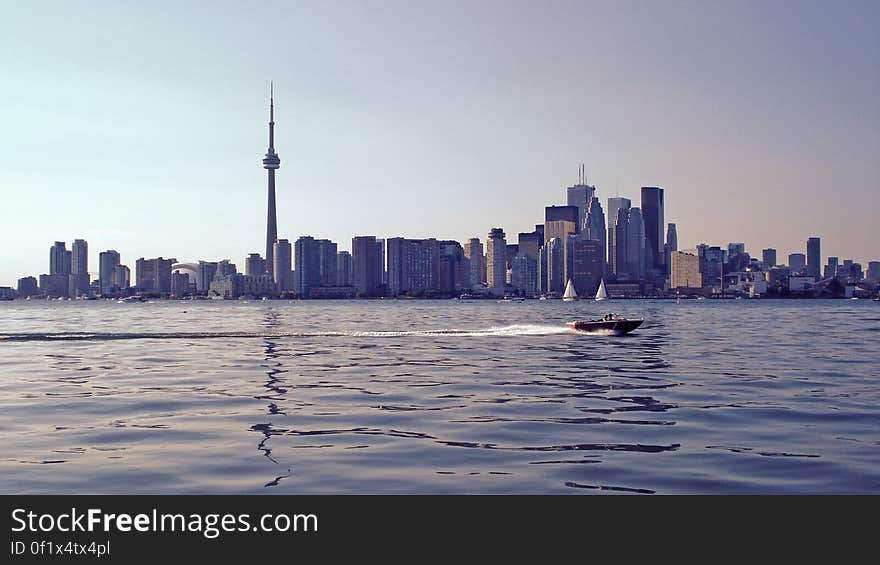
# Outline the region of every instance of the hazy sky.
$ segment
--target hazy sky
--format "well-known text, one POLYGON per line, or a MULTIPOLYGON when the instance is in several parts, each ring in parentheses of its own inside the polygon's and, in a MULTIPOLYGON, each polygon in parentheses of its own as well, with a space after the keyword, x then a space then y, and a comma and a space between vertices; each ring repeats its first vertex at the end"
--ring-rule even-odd
POLYGON ((266 175, 259 162, 267 147, 268 82, 276 84, 276 147, 283 163, 278 173, 279 237, 326 236, 348 250, 352 235, 483 238, 492 226, 504 227, 509 237, 542 221, 544 205, 561 204, 582 160, 603 201, 618 194, 637 200, 642 184, 666 188, 666 221, 678 223, 680 247, 743 241, 754 256, 767 246, 777 247, 782 262, 789 252, 804 251, 807 236, 821 235, 823 255, 879 260, 880 155, 880 1, 560 2, 416 2, 16 2, 5 0, 0 31, 0 285, 48 271, 48 249, 54 240, 88 239, 91 271, 96 272, 98 251, 115 248, 132 268, 137 257, 165 256, 186 260, 231 258, 243 270, 246 253, 264 250, 266 175))

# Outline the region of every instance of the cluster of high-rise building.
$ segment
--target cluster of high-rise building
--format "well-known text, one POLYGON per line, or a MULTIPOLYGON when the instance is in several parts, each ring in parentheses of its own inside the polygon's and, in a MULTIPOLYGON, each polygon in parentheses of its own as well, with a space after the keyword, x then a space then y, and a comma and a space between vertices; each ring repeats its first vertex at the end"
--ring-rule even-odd
POLYGON ((840 261, 838 257, 829 256, 826 264, 822 266, 821 241, 820 237, 810 237, 806 242, 806 253, 793 253, 788 256, 788 264, 777 264, 777 251, 773 248, 762 249, 761 258, 749 256, 743 243, 729 243, 726 249, 701 243, 694 249, 676 251, 671 254, 670 289, 677 293, 718 295, 785 296, 850 297, 875 293, 880 279, 880 262, 870 262, 866 273, 861 265, 851 259, 840 261))
POLYGON ((134 283, 117 250, 101 251, 97 281, 89 278, 87 241, 76 239, 68 251, 65 242, 55 242, 50 249, 49 274, 20 278, 17 291, 0 287, 0 298, 37 296, 54 297, 115 297, 133 294, 176 297, 199 296, 222 298, 265 297, 339 298, 393 296, 561 296, 569 282, 579 296, 592 296, 603 280, 611 297, 634 297, 703 294, 795 295, 848 296, 863 289, 874 290, 880 281, 880 262, 871 262, 865 274, 860 264, 830 256, 822 267, 820 238, 808 238, 805 254, 795 253, 788 256, 788 265, 778 265, 776 249, 764 249, 760 260, 749 255, 743 243, 731 243, 725 248, 701 244, 690 250, 679 250, 676 224, 665 222, 664 188, 641 186, 638 207, 628 197, 609 197, 604 208, 595 186, 588 183, 584 166, 579 167, 577 182, 566 189, 566 205, 547 205, 543 219, 533 230, 509 237, 501 226, 489 229, 485 243, 475 236, 464 243, 433 238, 417 239, 363 235, 352 238, 351 251, 339 250, 336 242, 305 235, 293 241, 278 237, 275 176, 281 162, 274 146, 274 96, 270 94, 269 147, 261 162, 268 175, 268 204, 265 254, 249 253, 243 274, 228 259, 187 263, 161 257, 136 259, 134 283))

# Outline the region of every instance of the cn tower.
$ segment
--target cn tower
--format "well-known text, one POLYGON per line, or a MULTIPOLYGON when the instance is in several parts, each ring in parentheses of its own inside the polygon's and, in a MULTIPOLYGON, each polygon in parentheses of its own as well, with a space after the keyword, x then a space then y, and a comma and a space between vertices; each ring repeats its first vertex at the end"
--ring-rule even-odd
POLYGON ((280 159, 274 150, 274 91, 272 83, 270 83, 270 110, 269 133, 269 148, 262 161, 263 166, 268 172, 268 200, 266 246, 265 262, 266 266, 266 273, 270 276, 274 276, 273 246, 277 239, 277 222, 275 188, 275 170, 280 167, 280 159))

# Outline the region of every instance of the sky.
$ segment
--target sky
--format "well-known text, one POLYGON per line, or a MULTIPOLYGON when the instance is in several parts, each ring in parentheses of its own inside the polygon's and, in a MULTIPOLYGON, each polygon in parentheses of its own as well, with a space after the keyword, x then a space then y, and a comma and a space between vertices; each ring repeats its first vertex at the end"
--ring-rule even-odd
POLYGON ((565 203, 565 187, 575 183, 581 161, 602 202, 618 194, 638 202, 641 185, 663 186, 666 191, 666 221, 677 223, 680 248, 742 241, 753 256, 773 246, 783 262, 789 252, 804 252, 807 237, 821 236, 823 256, 879 261, 878 222, 880 195, 880 2, 870 1, 502 1, 141 2, 4 2, 0 45, 0 285, 13 285, 19 277, 48 272, 48 250, 54 241, 88 240, 90 271, 97 272, 99 251, 115 248, 131 268, 138 257, 173 257, 183 261, 231 259, 243 270, 245 256, 265 246, 266 174, 259 162, 266 150, 269 80, 275 83, 279 237, 293 240, 302 235, 331 239, 347 250, 354 235, 484 239, 492 227, 503 227, 509 239, 543 221, 544 206, 565 203))

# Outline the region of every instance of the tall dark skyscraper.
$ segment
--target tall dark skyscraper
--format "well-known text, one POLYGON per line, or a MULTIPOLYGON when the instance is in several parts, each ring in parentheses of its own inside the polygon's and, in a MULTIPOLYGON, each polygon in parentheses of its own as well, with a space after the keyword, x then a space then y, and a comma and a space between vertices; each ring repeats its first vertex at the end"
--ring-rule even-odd
MULTIPOLYGON (((571 281, 578 295, 588 297, 595 295, 603 275, 602 271, 605 261, 605 252, 601 242, 595 239, 589 239, 587 235, 582 233, 577 235, 570 235, 565 245, 566 263, 566 278, 571 281)), ((605 229, 603 223, 602 232, 605 229)))
POLYGON ((810 237, 807 241, 807 271, 809 276, 819 277, 821 274, 822 261, 821 260, 821 241, 819 237, 810 237))
POLYGON ((274 96, 273 87, 270 83, 270 110, 269 133, 269 145, 268 150, 262 161, 263 166, 268 172, 268 201, 266 247, 266 274, 274 277, 274 265, 273 260, 274 244, 277 239, 277 225, 275 183, 275 170, 280 168, 280 159, 274 150, 274 96))
POLYGON ((352 239, 352 281, 357 293, 364 296, 378 296, 382 281, 383 262, 381 255, 382 246, 378 242, 375 236, 357 236, 352 239))
POLYGON ((664 208, 664 189, 657 187, 641 187, 641 210, 645 227, 646 269, 665 273, 664 208))

